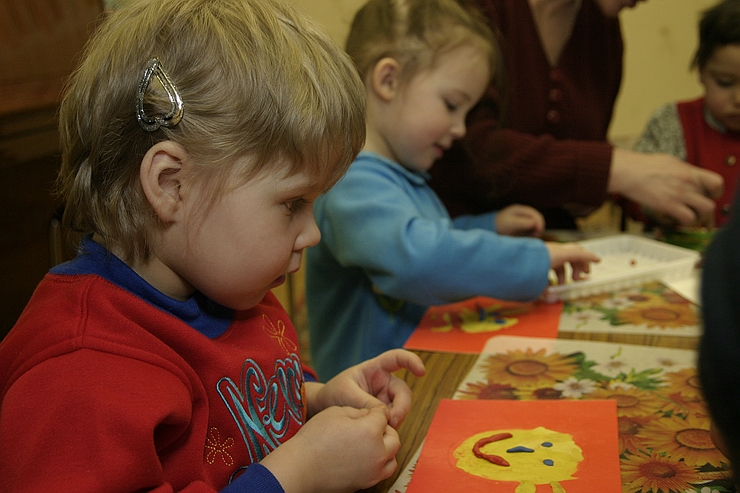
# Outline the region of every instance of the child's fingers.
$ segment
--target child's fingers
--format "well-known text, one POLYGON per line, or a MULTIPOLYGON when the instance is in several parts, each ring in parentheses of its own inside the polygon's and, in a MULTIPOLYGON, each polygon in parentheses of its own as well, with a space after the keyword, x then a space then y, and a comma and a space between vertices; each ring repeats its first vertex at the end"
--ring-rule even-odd
POLYGON ((387 425, 383 438, 383 444, 385 461, 380 467, 378 474, 378 481, 388 478, 394 473, 398 466, 396 456, 401 447, 400 439, 395 429, 387 425))
POLYGON ((388 394, 391 399, 389 424, 396 429, 400 426, 410 410, 412 402, 412 394, 405 382, 392 375, 388 385, 388 394))
POLYGON ((398 466, 396 458, 394 454, 384 465, 380 471, 381 481, 390 477, 395 471, 398 466))
POLYGON ((360 410, 366 412, 365 416, 360 416, 361 418, 365 417, 369 420, 373 421, 373 425, 385 428, 388 424, 390 414, 387 406, 383 405, 379 405, 371 408, 360 410))
POLYGON ((394 349, 381 354, 375 359, 381 370, 388 373, 392 373, 400 369, 406 369, 418 377, 423 376, 426 372, 424 364, 420 357, 414 353, 401 349, 394 349))
POLYGON ((400 438, 397 431, 391 426, 386 426, 385 432, 383 436, 383 440, 385 448, 390 457, 394 457, 400 448, 400 438))
POLYGON ((560 285, 564 283, 565 281, 565 270, 563 266, 551 269, 554 271, 557 279, 557 284, 560 285))
POLYGON ((588 262, 584 264, 572 264, 572 280, 579 280, 585 277, 590 271, 588 262))

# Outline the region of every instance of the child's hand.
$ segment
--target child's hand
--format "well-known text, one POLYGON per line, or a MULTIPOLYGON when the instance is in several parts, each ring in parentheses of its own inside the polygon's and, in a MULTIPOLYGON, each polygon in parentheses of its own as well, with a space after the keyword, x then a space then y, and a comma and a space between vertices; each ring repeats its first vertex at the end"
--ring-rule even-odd
POLYGON ((570 263, 572 270, 572 280, 578 280, 584 277, 584 275, 590 272, 590 262, 599 262, 600 258, 594 254, 586 250, 576 243, 568 243, 546 242, 545 244, 549 252, 551 260, 551 268, 555 271, 559 284, 565 283, 565 264, 570 263))
POLYGON ((351 406, 357 408, 372 408, 380 406, 389 408, 389 424, 397 429, 406 416, 411 406, 411 391, 407 384, 391 373, 403 368, 407 369, 417 376, 423 376, 426 370, 422 361, 416 354, 400 349, 396 349, 384 353, 374 358, 347 369, 330 380, 313 395, 308 394, 309 413, 317 412, 330 406, 351 406))
POLYGON ((545 220, 541 213, 535 209, 529 206, 515 204, 504 208, 496 214, 495 223, 495 229, 498 234, 513 236, 520 236, 541 237, 545 227, 545 220))
POLYGON ((370 487, 389 477, 397 467, 395 456, 401 446, 397 431, 388 425, 387 408, 381 406, 368 409, 335 406, 327 408, 310 419, 295 436, 280 446, 262 460, 261 464, 268 468, 282 485, 286 493, 323 492, 352 492, 370 487))

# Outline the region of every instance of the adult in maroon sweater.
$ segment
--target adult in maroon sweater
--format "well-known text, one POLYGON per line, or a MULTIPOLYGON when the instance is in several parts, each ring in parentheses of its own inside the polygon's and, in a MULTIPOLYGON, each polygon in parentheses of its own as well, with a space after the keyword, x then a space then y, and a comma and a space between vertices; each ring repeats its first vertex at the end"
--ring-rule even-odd
POLYGON ((666 154, 643 154, 612 147, 605 139, 621 81, 623 47, 618 14, 623 7, 634 7, 636 0, 472 0, 501 35, 506 74, 505 89, 492 84, 483 99, 468 116, 468 133, 433 166, 431 184, 453 215, 497 210, 513 203, 531 204, 545 213, 548 227, 576 227, 573 218, 593 211, 611 194, 618 194, 671 216, 680 224, 689 225, 710 216, 715 208, 711 198, 721 194, 722 178, 715 173, 692 166, 666 154))

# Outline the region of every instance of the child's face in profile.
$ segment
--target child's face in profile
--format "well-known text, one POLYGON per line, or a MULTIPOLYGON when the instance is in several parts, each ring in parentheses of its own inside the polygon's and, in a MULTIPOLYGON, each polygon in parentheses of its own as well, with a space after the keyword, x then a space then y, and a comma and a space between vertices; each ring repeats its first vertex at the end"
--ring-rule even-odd
POLYGON ((489 61, 483 48, 471 44, 458 47, 440 56, 434 66, 415 75, 401 88, 391 103, 390 113, 383 132, 392 156, 387 156, 408 168, 426 171, 452 145, 452 141, 465 135, 465 116, 483 95, 489 81, 489 61))
POLYGON ((284 167, 276 171, 264 173, 238 188, 226 192, 205 216, 196 214, 184 229, 187 239, 183 241, 180 259, 174 267, 193 287, 220 304, 235 309, 248 309, 258 304, 268 291, 282 284, 288 274, 299 270, 303 250, 318 243, 320 234, 313 215, 313 202, 322 190, 315 180, 304 172, 288 177, 283 177, 284 167))
POLYGON ((740 132, 740 45, 730 44, 716 49, 700 72, 700 80, 705 89, 705 102, 707 109, 716 120, 731 131, 740 132))

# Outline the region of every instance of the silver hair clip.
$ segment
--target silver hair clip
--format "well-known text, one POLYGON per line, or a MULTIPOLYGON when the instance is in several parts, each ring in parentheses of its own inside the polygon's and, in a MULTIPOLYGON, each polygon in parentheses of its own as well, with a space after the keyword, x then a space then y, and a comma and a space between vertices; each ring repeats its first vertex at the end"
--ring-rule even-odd
POLYGON ((177 125, 181 121, 184 112, 182 99, 177 88, 162 67, 157 57, 149 60, 149 61, 139 84, 137 98, 137 118, 138 122, 143 129, 148 132, 156 131, 161 127, 171 128, 177 125), (144 100, 147 89, 153 76, 155 76, 163 87, 167 94, 171 105, 170 111, 165 114, 155 115, 151 117, 147 115, 144 110, 144 100))

